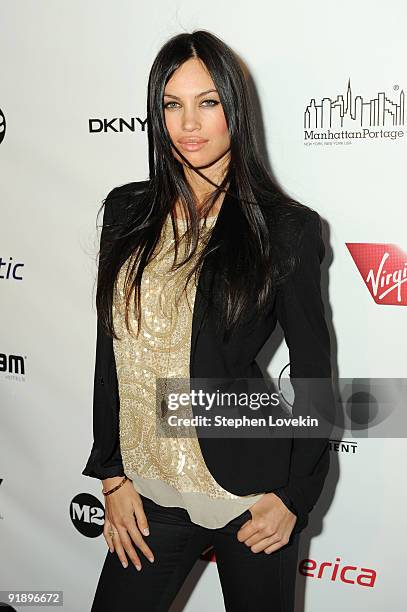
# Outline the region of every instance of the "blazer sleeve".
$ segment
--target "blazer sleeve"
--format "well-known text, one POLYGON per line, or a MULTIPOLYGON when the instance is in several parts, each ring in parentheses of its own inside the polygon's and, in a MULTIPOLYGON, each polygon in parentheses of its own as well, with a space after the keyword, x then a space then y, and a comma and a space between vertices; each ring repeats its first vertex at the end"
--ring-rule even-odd
MULTIPOLYGON (((119 398, 117 376, 113 345, 113 339, 106 334, 98 318, 97 323, 96 347, 93 394, 93 444, 89 458, 82 474, 88 476, 100 479, 124 475, 124 471, 120 449, 119 432, 119 398)), ((113 221, 113 215, 112 210, 115 188, 108 195, 105 201, 103 219, 103 224, 100 241, 100 253, 104 247, 104 242, 106 230, 105 226, 113 221)))
MULTIPOLYGON (((317 212, 313 211, 306 223, 299 242, 299 262, 293 274, 277 291, 276 300, 277 318, 283 330, 289 351, 290 365, 290 379, 300 378, 309 381, 315 378, 319 379, 315 387, 311 383, 309 388, 318 390, 314 401, 323 403, 321 413, 325 428, 311 438, 295 436, 293 441, 288 484, 274 491, 297 516, 294 532, 303 529, 308 523, 308 515, 316 503, 321 493, 330 463, 328 435, 332 428, 335 406, 331 374, 330 348, 330 337, 326 322, 320 287, 320 265, 325 254, 325 249, 321 233, 321 220, 317 212)), ((303 398, 295 395, 292 416, 308 414, 303 409, 303 398)), ((313 400, 312 394, 307 394, 307 400, 313 400)), ((304 388, 301 380, 298 388, 304 388)), ((292 385, 296 388, 294 379, 292 385)))

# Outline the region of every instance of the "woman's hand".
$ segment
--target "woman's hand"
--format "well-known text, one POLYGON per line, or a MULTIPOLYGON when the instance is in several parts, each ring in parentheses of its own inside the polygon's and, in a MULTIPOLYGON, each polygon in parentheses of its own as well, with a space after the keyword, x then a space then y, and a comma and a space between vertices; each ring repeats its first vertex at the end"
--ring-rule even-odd
POLYGON ((267 493, 257 502, 250 507, 249 510, 252 516, 237 532, 237 539, 242 542, 251 547, 252 552, 256 553, 263 551, 268 554, 277 550, 288 543, 292 531, 297 520, 297 516, 291 512, 278 496, 273 493, 267 493))
MULTIPOLYGON (((127 480, 122 487, 110 495, 105 496, 105 520, 103 534, 111 552, 116 552, 125 569, 128 565, 125 550, 138 571, 142 570, 140 559, 132 545, 132 540, 150 561, 154 562, 154 555, 142 537, 141 532, 145 535, 149 535, 148 524, 144 511, 142 502, 139 494, 130 480, 127 480), (111 530, 115 532, 113 536, 109 534, 111 530)), ((122 481, 120 476, 103 480, 103 488, 109 490, 122 481)))

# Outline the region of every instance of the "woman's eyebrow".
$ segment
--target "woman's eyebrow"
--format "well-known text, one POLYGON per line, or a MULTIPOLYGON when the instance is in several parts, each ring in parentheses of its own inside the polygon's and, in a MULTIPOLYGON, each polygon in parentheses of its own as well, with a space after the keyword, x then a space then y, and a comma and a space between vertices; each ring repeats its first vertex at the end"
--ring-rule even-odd
MULTIPOLYGON (((195 98, 198 98, 209 93, 213 92, 217 93, 217 90, 215 89, 209 89, 211 90, 207 90, 196 95, 195 98)), ((175 99, 180 100, 180 98, 174 95, 170 94, 164 93, 164 97, 170 97, 175 99)))

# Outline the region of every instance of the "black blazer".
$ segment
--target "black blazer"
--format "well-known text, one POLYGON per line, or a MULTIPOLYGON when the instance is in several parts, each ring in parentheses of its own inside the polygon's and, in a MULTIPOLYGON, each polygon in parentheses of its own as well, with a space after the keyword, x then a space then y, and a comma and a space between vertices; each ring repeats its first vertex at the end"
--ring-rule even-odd
MULTIPOLYGON (((289 279, 273 292, 267 315, 256 322, 245 320, 225 343, 216 328, 213 315, 208 311, 203 289, 209 286, 212 272, 204 263, 199 278, 193 313, 190 359, 190 376, 198 378, 246 377, 259 379, 263 377, 255 358, 279 321, 284 333, 290 356, 290 378, 331 378, 330 339, 325 319, 320 289, 320 264, 326 252, 321 234, 321 221, 318 213, 310 209, 298 211, 298 218, 302 231, 298 246, 300 258, 299 264, 289 279)), ((237 495, 243 495, 263 491, 276 493, 297 516, 294 532, 302 530, 308 523, 308 515, 320 496, 330 463, 328 437, 307 439, 301 438, 217 438, 200 437, 197 430, 198 439, 206 465, 217 482, 225 489, 237 495)), ((117 375, 112 341, 97 320, 97 332, 93 405, 93 446, 85 468, 81 474, 101 479, 124 474, 119 437, 119 399, 117 375)), ((115 188, 109 193, 105 203, 103 225, 119 219, 129 194, 141 193, 149 182, 142 181, 115 188)), ((233 197, 226 194, 217 218, 214 231, 222 232, 237 231, 240 209, 234 205, 233 197)), ((333 415, 334 407, 332 386, 329 381, 329 406, 325 409, 333 415)), ((103 249, 104 229, 102 229, 101 250, 103 249)), ((293 408, 293 417, 296 413, 296 397, 293 408)))

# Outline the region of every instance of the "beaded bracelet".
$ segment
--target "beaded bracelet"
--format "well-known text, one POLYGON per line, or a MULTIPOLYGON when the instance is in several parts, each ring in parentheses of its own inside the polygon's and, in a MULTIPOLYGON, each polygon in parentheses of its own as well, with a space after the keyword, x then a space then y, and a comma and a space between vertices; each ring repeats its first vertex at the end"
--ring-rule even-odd
POLYGON ((116 486, 110 490, 108 491, 106 491, 102 489, 102 493, 106 496, 109 495, 117 490, 128 480, 127 476, 124 476, 123 480, 116 486))

